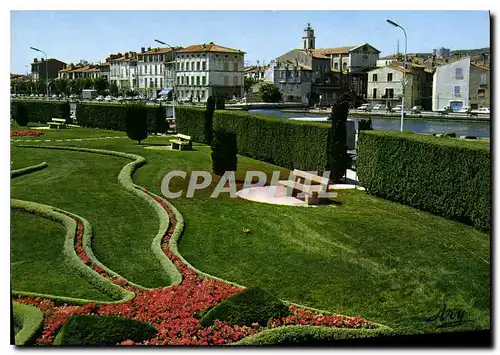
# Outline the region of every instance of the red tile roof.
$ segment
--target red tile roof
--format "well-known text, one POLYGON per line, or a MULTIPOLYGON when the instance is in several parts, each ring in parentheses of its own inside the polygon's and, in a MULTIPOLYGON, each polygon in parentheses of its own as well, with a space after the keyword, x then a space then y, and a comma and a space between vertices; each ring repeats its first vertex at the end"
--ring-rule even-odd
POLYGON ((150 54, 161 54, 168 53, 172 51, 172 48, 168 47, 159 47, 155 48, 152 48, 149 50, 142 53, 138 53, 139 55, 150 54))
POLYGON ((315 49, 315 52, 322 55, 339 54, 348 54, 350 50, 358 46, 345 46, 343 47, 327 48, 323 48, 315 49))
POLYGON ((211 42, 212 43, 206 44, 192 45, 177 51, 175 52, 182 53, 186 53, 207 52, 231 53, 233 53, 246 54, 243 51, 226 47, 215 44, 211 42))

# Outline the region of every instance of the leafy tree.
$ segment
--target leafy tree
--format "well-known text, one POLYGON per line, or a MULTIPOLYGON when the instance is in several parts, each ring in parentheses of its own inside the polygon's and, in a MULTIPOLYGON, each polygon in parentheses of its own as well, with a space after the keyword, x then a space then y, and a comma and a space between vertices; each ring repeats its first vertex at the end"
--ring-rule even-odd
POLYGON ((113 83, 109 85, 109 91, 110 95, 115 96, 115 97, 118 96, 118 92, 119 92, 118 86, 114 83, 113 83))
POLYGON ((69 80, 65 79, 58 79, 54 81, 54 90, 56 94, 63 94, 67 95, 69 92, 70 87, 70 83, 69 80))
POLYGON ((91 78, 83 78, 83 89, 92 89, 94 84, 94 80, 91 78))
POLYGON ((94 87, 95 89, 99 95, 103 95, 108 87, 108 84, 106 80, 105 80, 101 77, 96 77, 98 78, 94 79, 94 87))
POLYGON ((248 93, 252 86, 261 81, 261 80, 251 77, 245 77, 244 80, 244 89, 245 93, 248 93))
POLYGON ((126 126, 126 132, 128 137, 133 140, 137 140, 140 145, 141 141, 147 138, 148 134, 148 129, 147 109, 145 104, 128 104, 126 110, 125 120, 126 126))
POLYGON ((282 99, 282 94, 279 90, 279 89, 275 84, 271 83, 265 83, 260 86, 259 91, 263 101, 266 102, 280 102, 282 99))

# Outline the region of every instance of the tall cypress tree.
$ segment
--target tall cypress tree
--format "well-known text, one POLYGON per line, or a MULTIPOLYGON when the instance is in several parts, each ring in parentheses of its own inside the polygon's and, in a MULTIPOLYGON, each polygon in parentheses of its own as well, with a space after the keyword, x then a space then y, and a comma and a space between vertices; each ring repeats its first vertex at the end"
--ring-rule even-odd
POLYGON ((330 141, 330 157, 329 161, 330 179, 333 181, 338 181, 344 176, 349 165, 349 157, 347 153, 346 138, 347 138, 346 123, 349 111, 350 95, 348 94, 344 94, 340 96, 338 101, 333 105, 330 117, 331 122, 330 141))

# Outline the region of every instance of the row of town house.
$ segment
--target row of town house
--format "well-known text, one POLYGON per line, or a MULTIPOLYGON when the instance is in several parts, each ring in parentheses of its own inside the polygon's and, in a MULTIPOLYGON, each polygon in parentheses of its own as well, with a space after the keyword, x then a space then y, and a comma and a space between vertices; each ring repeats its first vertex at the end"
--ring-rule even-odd
MULTIPOLYGON (((441 110, 447 107, 455 111, 466 106, 473 108, 490 105, 490 73, 489 69, 471 62, 470 58, 463 58, 451 63, 436 64, 433 60, 427 61, 408 55, 406 67, 401 54, 379 58, 380 51, 368 43, 332 48, 316 48, 314 31, 308 23, 302 38, 302 48, 288 51, 266 65, 244 68, 244 51, 225 47, 212 43, 173 48, 141 48, 140 52, 130 52, 110 55, 103 64, 93 65, 86 63, 79 65, 68 65, 51 57, 47 62, 35 60, 32 64, 33 78, 44 77, 47 68, 49 78, 58 78, 74 79, 79 77, 90 78, 102 77, 122 90, 136 90, 147 97, 156 96, 160 90, 174 88, 178 99, 189 99, 204 101, 211 95, 223 94, 229 97, 241 98, 245 96, 244 87, 244 76, 273 83, 282 91, 284 101, 309 104, 332 105, 344 90, 351 89, 370 103, 393 106, 401 103, 403 77, 406 77, 405 94, 405 106, 421 106, 426 110, 441 110)), ((258 84, 252 88, 253 93, 258 93, 258 84)))
MULTIPOLYGON (((210 96, 220 94, 230 97, 242 98, 244 94, 244 51, 221 46, 211 42, 207 44, 193 45, 185 48, 179 47, 173 48, 141 48, 141 52, 129 52, 110 55, 103 64, 95 65, 84 64, 80 65, 66 64, 50 57, 48 61, 51 65, 48 71, 48 77, 61 79, 92 78, 102 77, 111 84, 116 84, 121 90, 136 90, 148 97, 154 97, 163 89, 171 90, 175 87, 178 99, 190 99, 204 101, 210 96)), ((45 62, 36 60, 32 64, 33 79, 46 76, 45 62)))
MULTIPOLYGON (((420 63, 419 58, 408 56, 406 68, 402 56, 396 55, 379 58, 380 51, 368 43, 352 46, 316 49, 314 31, 309 24, 304 30, 302 40, 303 48, 292 50, 279 56, 266 67, 247 67, 244 76, 255 78, 274 83, 281 91, 285 101, 325 105, 332 105, 343 90, 350 88, 373 105, 380 104, 392 107, 401 103, 403 77, 406 77, 405 94, 405 107, 420 106, 427 110, 443 110, 446 106, 454 111, 466 106, 473 108, 489 105, 489 90, 490 74, 489 69, 472 63, 470 58, 464 58, 452 63, 444 63, 438 67, 434 61, 420 63)), ((258 91, 258 84, 252 90, 258 91)))

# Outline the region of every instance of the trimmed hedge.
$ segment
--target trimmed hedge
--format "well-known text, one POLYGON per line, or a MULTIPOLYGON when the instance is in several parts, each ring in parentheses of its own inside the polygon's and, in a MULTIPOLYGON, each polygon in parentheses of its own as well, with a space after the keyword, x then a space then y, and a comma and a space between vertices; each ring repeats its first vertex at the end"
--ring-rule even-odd
MULTIPOLYGON (((133 109, 134 105, 121 104, 79 103, 76 108, 76 117, 79 124, 84 127, 122 131, 126 132, 126 118, 128 109, 133 109)), ((147 127, 148 133, 165 133, 167 128, 166 117, 166 108, 163 106, 146 106, 147 122, 147 127)))
POLYGON ((46 162, 42 162, 42 163, 35 165, 11 171, 11 178, 13 178, 17 177, 31 173, 35 171, 41 170, 49 166, 46 162))
POLYGON ((256 322, 265 327, 270 318, 279 318, 291 314, 290 310, 285 304, 275 297, 267 292, 259 288, 248 288, 237 294, 230 297, 207 312, 200 321, 201 327, 208 327, 214 324, 215 320, 225 321, 232 325, 236 324, 241 326, 245 325, 250 326, 256 322))
POLYGON ((67 123, 71 123, 69 102, 49 101, 16 100, 11 100, 11 111, 15 116, 17 112, 22 112, 26 114, 29 122, 45 123, 53 118, 65 118, 67 123))
POLYGON ((191 136, 192 140, 196 142, 203 143, 208 142, 211 134, 211 127, 207 121, 206 110, 201 108, 191 107, 176 107, 176 126, 177 132, 183 134, 191 136))
POLYGON ((357 171, 360 181, 368 193, 401 203, 471 225, 482 231, 489 231, 491 222, 491 158, 489 145, 479 142, 440 138, 431 136, 405 132, 375 131, 360 131, 358 143, 358 164, 357 171))
POLYGON ((394 331, 386 328, 377 329, 361 329, 339 328, 332 328, 316 326, 292 326, 280 327, 262 331, 252 336, 246 337, 238 342, 231 344, 236 346, 243 345, 333 345, 342 340, 379 337, 384 336, 390 336, 395 335, 394 331))
POLYGON ((37 308, 32 306, 16 302, 13 302, 13 311, 14 319, 13 321, 19 324, 21 328, 15 335, 15 345, 29 345, 36 339, 39 332, 42 326, 44 317, 43 313, 37 308))
POLYGON ((302 122, 294 120, 287 120, 269 116, 231 111, 216 111, 214 117, 213 130, 225 130, 235 132, 237 136, 238 153, 255 159, 267 162, 286 168, 320 172, 330 170, 328 157, 331 153, 331 127, 323 123, 307 122, 302 122))
POLYGON ((71 315, 68 319, 55 338, 53 344, 56 345, 72 345, 111 346, 116 345, 125 340, 131 340, 138 342, 153 338, 157 333, 157 329, 149 323, 141 322, 131 319, 115 316, 79 315, 71 315))

